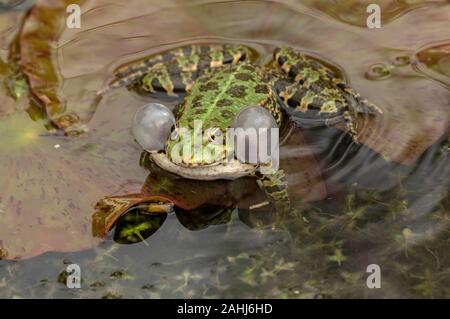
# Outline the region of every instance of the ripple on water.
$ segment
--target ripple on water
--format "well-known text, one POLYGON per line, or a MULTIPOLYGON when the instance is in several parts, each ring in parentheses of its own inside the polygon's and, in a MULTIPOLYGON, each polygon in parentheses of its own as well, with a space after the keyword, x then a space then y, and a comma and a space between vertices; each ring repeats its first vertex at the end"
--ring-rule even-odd
POLYGON ((446 0, 437 1, 415 0, 395 0, 369 1, 353 0, 339 1, 335 0, 331 1, 327 0, 302 0, 301 3, 321 11, 345 23, 361 27, 367 27, 366 20, 370 13, 367 13, 367 7, 374 2, 380 6, 382 24, 388 23, 412 10, 429 5, 444 4, 446 0))

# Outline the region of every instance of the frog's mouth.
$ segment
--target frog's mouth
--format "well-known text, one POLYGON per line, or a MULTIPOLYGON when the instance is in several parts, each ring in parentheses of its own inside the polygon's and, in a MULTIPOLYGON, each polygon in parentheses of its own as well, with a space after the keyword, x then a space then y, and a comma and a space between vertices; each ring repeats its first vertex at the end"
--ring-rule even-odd
POLYGON ((258 166, 253 164, 242 163, 236 159, 233 159, 226 163, 217 163, 208 165, 196 166, 182 166, 174 163, 170 159, 164 152, 150 152, 150 158, 161 168, 175 174, 188 179, 201 180, 231 179, 235 179, 252 174, 257 170, 258 166))

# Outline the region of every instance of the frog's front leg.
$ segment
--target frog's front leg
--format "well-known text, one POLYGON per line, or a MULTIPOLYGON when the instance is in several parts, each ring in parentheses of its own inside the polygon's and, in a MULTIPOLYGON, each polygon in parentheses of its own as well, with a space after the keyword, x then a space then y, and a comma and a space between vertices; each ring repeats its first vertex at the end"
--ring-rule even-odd
POLYGON ((259 175, 257 180, 259 187, 263 190, 266 195, 269 202, 273 204, 279 217, 278 222, 282 219, 286 212, 290 212, 291 205, 288 192, 288 187, 285 174, 283 170, 280 169, 272 174, 263 174, 259 175))
POLYGON ((307 57, 300 52, 289 48, 280 48, 275 53, 275 64, 281 71, 282 76, 274 85, 281 105, 290 116, 293 121, 303 126, 331 126, 343 121, 346 125, 347 129, 354 141, 358 143, 357 134, 357 114, 378 114, 382 113, 381 109, 362 98, 329 68, 317 61, 307 57))
POLYGON ((243 46, 227 44, 217 45, 209 45, 205 44, 186 46, 155 55, 136 63, 118 69, 115 73, 116 78, 106 87, 96 93, 99 95, 103 94, 113 89, 125 86, 130 86, 139 83, 144 90, 151 92, 165 92, 171 95, 176 95, 176 93, 183 93, 189 90, 195 80, 200 76, 208 72, 212 69, 222 67, 226 65, 237 63, 248 58, 250 52, 248 48, 243 46))

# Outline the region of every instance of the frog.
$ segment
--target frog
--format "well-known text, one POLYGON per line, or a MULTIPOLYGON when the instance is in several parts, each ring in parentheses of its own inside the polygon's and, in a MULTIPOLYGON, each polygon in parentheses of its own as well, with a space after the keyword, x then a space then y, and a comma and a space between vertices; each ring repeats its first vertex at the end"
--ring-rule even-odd
MULTIPOLYGON (((227 44, 198 44, 188 45, 166 51, 125 66, 116 70, 114 80, 98 92, 100 96, 114 89, 125 87, 152 95, 162 93, 169 97, 179 98, 181 102, 174 108, 171 128, 162 137, 163 146, 146 149, 152 161, 166 171, 188 179, 203 180, 233 179, 248 176, 254 176, 270 203, 282 216, 292 208, 285 174, 282 168, 269 169, 273 163, 263 162, 250 163, 234 158, 227 158, 226 146, 222 144, 215 144, 214 139, 218 136, 225 138, 223 131, 233 127, 238 119, 250 125, 256 116, 269 117, 273 127, 281 129, 293 124, 300 127, 333 126, 341 122, 355 143, 359 143, 358 136, 357 115, 362 114, 374 115, 383 113, 381 109, 363 98, 329 67, 299 50, 285 46, 278 47, 273 52, 272 61, 264 65, 256 63, 252 58, 254 52, 251 47, 243 45, 226 43, 227 44), (195 156, 173 156, 175 148, 180 149, 193 140, 185 137, 195 131, 195 121, 201 121, 204 135, 201 146, 214 148, 214 155, 200 159, 195 156), (189 128, 189 132, 180 132, 179 128, 189 128)), ((156 116, 153 122, 158 122, 156 116)))

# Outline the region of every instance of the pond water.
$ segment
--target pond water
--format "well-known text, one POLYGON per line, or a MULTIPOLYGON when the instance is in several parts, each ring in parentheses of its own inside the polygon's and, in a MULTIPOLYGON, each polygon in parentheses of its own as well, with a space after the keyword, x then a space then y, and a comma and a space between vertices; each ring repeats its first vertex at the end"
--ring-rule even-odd
POLYGON ((0 297, 13 298, 215 298, 344 298, 394 297, 435 298, 450 297, 450 34, 450 4, 446 1, 379 1, 382 12, 382 29, 365 28, 367 1, 233 1, 193 1, 105 0, 75 1, 38 0, 28 16, 21 10, 0 12, 0 78, 5 84, 0 89, 0 177, 0 297), (132 118, 137 108, 150 101, 158 101, 174 107, 179 101, 156 96, 143 96, 123 88, 109 92, 100 100, 94 94, 112 79, 115 68, 150 55, 186 44, 210 42, 244 43, 256 51, 255 63, 263 64, 270 61, 274 48, 285 45, 298 49, 329 66, 362 95, 383 109, 383 116, 358 118, 361 145, 355 145, 339 127, 302 129, 281 152, 295 196, 293 212, 285 216, 280 226, 272 229, 273 212, 266 209, 256 214, 238 208, 224 209, 210 204, 190 213, 180 209, 169 216, 151 216, 152 231, 143 233, 145 240, 130 236, 137 243, 125 244, 120 238, 121 222, 103 238, 94 237, 96 203, 106 196, 142 193, 146 188, 183 193, 182 202, 226 190, 239 195, 254 190, 244 182, 204 184, 174 179, 150 165, 142 165, 141 152, 131 133, 132 118), (16 87, 18 67, 13 63, 18 54, 34 95, 13 99, 7 87, 16 87), (66 6, 69 2, 81 5, 81 29, 65 28, 66 6), (65 284, 67 264, 81 266, 81 289, 68 289, 65 284), (375 263, 381 268, 381 289, 368 289, 366 267, 375 263), (65 129, 69 136, 57 132, 55 125, 65 129))

